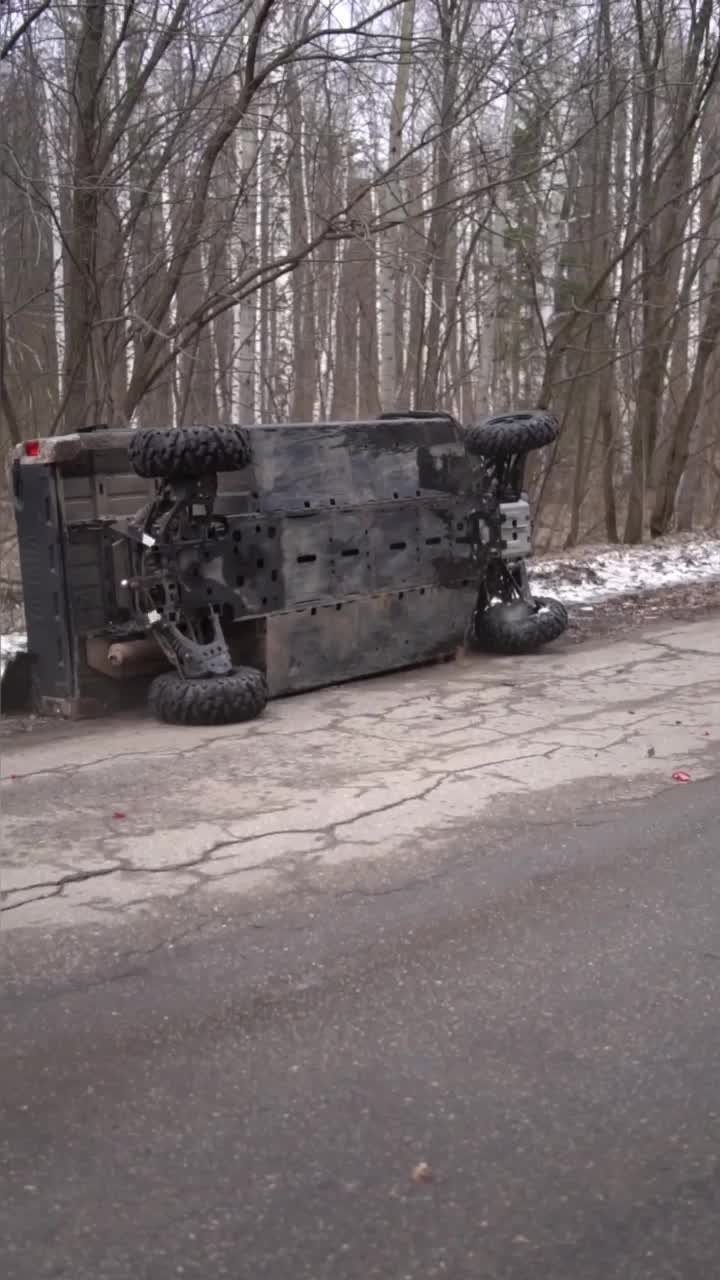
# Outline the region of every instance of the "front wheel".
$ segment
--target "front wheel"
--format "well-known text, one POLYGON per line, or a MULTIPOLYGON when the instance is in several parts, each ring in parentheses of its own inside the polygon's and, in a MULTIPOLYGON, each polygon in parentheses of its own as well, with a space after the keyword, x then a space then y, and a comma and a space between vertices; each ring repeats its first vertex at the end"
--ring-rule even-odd
POLYGON ((464 432, 465 445, 468 453, 495 460, 545 447, 555 441, 559 432, 559 423, 554 414, 544 410, 509 412, 490 416, 473 426, 467 427, 464 432))
POLYGON ((530 603, 518 599, 509 603, 498 603, 491 605, 476 615, 471 637, 471 647, 482 651, 511 656, 533 653, 546 644, 552 642, 565 632, 569 622, 567 610, 560 601, 550 598, 537 597, 530 603))

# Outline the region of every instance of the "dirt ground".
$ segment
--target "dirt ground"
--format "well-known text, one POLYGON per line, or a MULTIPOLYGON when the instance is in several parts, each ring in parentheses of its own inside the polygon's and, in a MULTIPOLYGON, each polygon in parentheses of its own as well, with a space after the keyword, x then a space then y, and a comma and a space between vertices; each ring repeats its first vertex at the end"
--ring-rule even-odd
POLYGON ((694 583, 686 586, 666 587, 652 591, 619 596, 588 605, 576 604, 570 606, 570 625, 566 639, 573 644, 618 635, 655 622, 681 622, 694 621, 717 611, 720 616, 720 580, 694 583))

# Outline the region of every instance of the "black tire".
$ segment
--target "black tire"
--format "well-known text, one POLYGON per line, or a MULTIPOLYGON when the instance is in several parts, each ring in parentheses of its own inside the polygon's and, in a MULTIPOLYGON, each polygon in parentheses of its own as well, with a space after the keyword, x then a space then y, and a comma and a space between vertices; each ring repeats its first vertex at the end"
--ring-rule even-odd
POLYGON ((493 459, 524 453, 544 447, 554 442, 559 433, 559 422, 552 413, 542 410, 524 412, 511 412, 486 417, 478 424, 465 429, 465 446, 469 453, 493 459))
POLYGON ((194 725, 216 725, 243 722, 259 716, 267 703, 267 690, 264 677, 259 670, 249 667, 236 667, 227 675, 186 679, 176 672, 162 674, 153 680, 149 693, 149 706, 158 719, 171 724, 194 725))
POLYGON ((567 610, 561 602, 555 599, 538 597, 531 606, 519 601, 510 604, 502 603, 492 605, 476 616, 472 647, 497 654, 512 655, 529 654, 556 639, 566 630, 569 622, 567 610))
POLYGON ((237 428, 209 427, 192 427, 166 430, 138 429, 133 435, 128 446, 128 457, 134 472, 145 478, 177 479, 198 477, 214 472, 243 469, 251 460, 251 449, 247 434, 237 428))

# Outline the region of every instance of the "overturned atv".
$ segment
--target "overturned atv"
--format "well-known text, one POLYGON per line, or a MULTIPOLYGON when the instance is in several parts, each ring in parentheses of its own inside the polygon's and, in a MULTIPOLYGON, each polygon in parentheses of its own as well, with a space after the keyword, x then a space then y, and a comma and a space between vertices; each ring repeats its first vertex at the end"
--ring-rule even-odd
POLYGON ((179 724, 223 724, 255 718, 271 697, 452 656, 464 639, 475 648, 512 655, 530 652, 561 634, 568 622, 559 602, 532 599, 525 563, 531 553, 529 509, 522 482, 526 455, 556 439, 557 423, 548 412, 500 414, 465 430, 447 414, 406 412, 360 422, 122 431, 94 429, 48 440, 26 442, 16 454, 13 474, 35 704, 45 713, 85 716, 123 705, 123 679, 150 675, 149 705, 160 719, 179 724))

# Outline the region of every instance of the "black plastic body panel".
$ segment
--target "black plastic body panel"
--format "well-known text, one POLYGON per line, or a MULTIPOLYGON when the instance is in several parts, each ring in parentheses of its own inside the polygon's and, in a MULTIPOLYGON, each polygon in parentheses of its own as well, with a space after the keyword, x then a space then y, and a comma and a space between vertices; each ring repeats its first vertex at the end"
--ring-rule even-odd
POLYGON ((29 651, 32 656, 33 685, 36 697, 58 705, 69 704, 79 697, 75 643, 68 604, 65 558, 66 546, 57 489, 57 470, 52 464, 25 466, 15 463, 13 484, 29 651))

